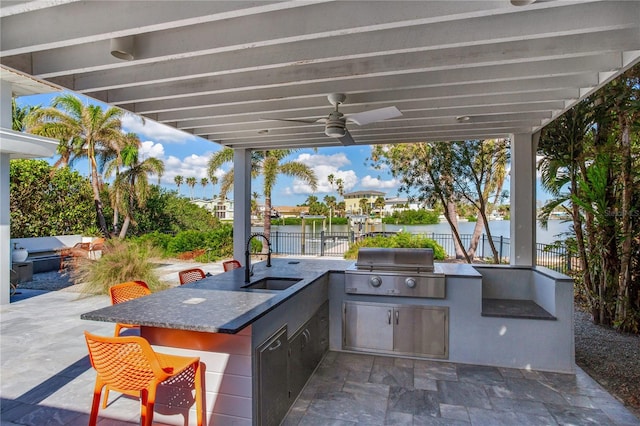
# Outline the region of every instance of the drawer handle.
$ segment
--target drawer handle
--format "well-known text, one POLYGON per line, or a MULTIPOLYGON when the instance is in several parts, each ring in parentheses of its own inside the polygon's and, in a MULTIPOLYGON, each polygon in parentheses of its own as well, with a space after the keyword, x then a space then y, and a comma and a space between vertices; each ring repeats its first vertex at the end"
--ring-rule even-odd
POLYGON ((273 351, 279 348, 282 344, 281 340, 279 339, 267 349, 270 351, 273 351))
POLYGON ((391 320, 392 314, 391 310, 388 310, 388 324, 391 324, 391 320))

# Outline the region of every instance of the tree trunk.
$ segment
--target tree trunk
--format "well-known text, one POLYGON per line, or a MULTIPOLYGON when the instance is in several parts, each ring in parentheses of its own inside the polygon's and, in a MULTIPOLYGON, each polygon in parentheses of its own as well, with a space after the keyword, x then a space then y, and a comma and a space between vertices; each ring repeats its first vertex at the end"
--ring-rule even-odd
POLYGON ((446 220, 448 221, 452 230, 455 234, 454 243, 455 253, 456 259, 468 258, 467 254, 464 250, 461 239, 459 235, 459 229, 456 208, 454 201, 449 200, 446 204, 445 209, 447 213, 445 215, 446 220))
POLYGON ((624 323, 630 310, 630 299, 629 288, 631 284, 631 256, 633 236, 631 226, 631 210, 632 206, 633 186, 631 171, 632 158, 630 138, 630 126, 623 112, 621 112, 619 121, 621 130, 622 180, 622 197, 621 210, 622 214, 621 227, 621 236, 620 271, 618 279, 618 288, 616 302, 615 319, 617 323, 624 323))
POLYGON ((131 221, 131 219, 130 215, 127 214, 124 219, 122 227, 119 234, 119 239, 124 239, 127 233, 129 225, 131 221))
MULTIPOLYGON (((263 232, 266 238, 270 241, 271 219, 271 199, 270 195, 265 195, 265 204, 263 232)), ((263 253, 268 253, 268 247, 263 247, 263 253)))
POLYGON ((471 239, 467 252, 472 259, 476 257, 477 248, 478 246, 479 240, 481 236, 483 228, 483 222, 482 218, 479 214, 476 222, 471 239))
POLYGON ((110 234, 108 229, 104 215, 102 202, 101 202, 97 169, 97 165, 95 162, 95 158, 91 157, 90 159, 91 165, 91 186, 93 191, 95 208, 96 210, 96 221, 99 229, 105 238, 110 238, 110 234))

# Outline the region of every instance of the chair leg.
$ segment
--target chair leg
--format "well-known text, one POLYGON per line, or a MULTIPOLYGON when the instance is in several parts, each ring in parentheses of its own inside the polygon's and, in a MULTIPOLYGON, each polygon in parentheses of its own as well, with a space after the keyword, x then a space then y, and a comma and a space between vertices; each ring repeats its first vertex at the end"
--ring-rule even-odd
POLYGON ((147 394, 144 403, 143 402, 145 413, 145 420, 142 421, 145 426, 152 426, 153 422, 154 408, 155 400, 157 389, 157 383, 154 383, 149 389, 142 391, 147 394))
POLYGON ((203 426, 203 417, 204 405, 203 400, 204 396, 204 392, 201 374, 202 374, 201 366, 200 362, 196 362, 198 363, 194 363, 195 384, 195 388, 197 423, 198 426, 203 426))
POLYGON ((105 388, 104 395, 102 401, 102 408, 104 409, 107 407, 108 403, 109 390, 109 386, 107 385, 105 388))
POLYGON ((100 402, 101 393, 103 385, 97 378, 94 390, 94 394, 93 396, 91 412, 89 422, 89 426, 95 426, 97 422, 97 419, 100 402))

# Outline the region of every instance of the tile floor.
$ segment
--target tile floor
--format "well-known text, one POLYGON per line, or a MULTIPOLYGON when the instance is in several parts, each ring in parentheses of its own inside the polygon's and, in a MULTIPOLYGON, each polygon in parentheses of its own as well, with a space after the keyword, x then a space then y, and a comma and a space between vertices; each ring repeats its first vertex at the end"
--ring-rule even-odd
POLYGON ((285 419, 284 425, 501 425, 640 425, 640 421, 579 368, 575 375, 550 373, 432 361, 385 357, 348 353, 330 352, 316 371, 285 419))
MULTIPOLYGON (((640 425, 640 421, 581 370, 575 375, 555 374, 427 361, 329 352, 284 420, 283 425, 419 425, 439 424, 448 425, 542 425, 546 424, 587 425, 640 425)), ((87 425, 95 374, 89 364, 82 330, 106 335, 113 333, 113 324, 80 320, 80 314, 110 304, 107 296, 80 298, 78 294, 64 291, 51 291, 0 307, 0 426, 27 425, 33 426, 62 425, 87 425)), ((101 413, 99 426, 132 425, 137 424, 139 404, 135 400, 119 398, 101 413)))

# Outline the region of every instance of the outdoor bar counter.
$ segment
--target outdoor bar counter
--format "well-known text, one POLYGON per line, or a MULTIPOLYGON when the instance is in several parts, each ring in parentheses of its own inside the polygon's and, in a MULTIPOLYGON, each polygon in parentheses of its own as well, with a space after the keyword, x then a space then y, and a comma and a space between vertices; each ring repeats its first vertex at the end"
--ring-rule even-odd
MULTIPOLYGON (((573 316, 573 284, 570 278, 544 268, 436 263, 436 271, 446 276, 446 294, 444 298, 421 298, 352 294, 345 291, 345 271, 353 265, 352 261, 310 258, 303 259, 275 258, 268 269, 263 261, 255 265, 252 283, 266 277, 301 279, 283 290, 246 289, 244 267, 134 300, 83 314, 82 319, 139 324, 141 333, 158 351, 183 355, 199 356, 205 367, 205 405, 207 424, 262 425, 279 423, 327 351, 356 351, 391 356, 406 356, 463 363, 574 373, 573 316), (446 348, 444 355, 395 353, 393 348, 355 347, 349 344, 347 336, 353 326, 346 308, 355 305, 397 312, 405 309, 444 312, 444 332, 439 334, 446 348)), ((154 421, 178 425, 195 424, 195 408, 167 402, 172 392, 167 392, 165 401, 162 393, 157 400, 154 421)), ((424 335, 433 334, 428 325, 424 335)), ((382 335, 375 327, 371 333, 382 335)))

